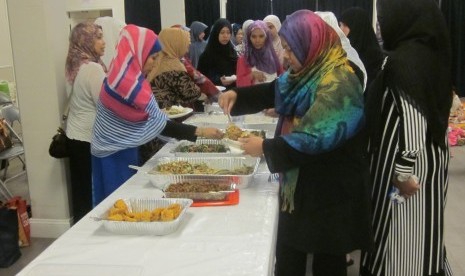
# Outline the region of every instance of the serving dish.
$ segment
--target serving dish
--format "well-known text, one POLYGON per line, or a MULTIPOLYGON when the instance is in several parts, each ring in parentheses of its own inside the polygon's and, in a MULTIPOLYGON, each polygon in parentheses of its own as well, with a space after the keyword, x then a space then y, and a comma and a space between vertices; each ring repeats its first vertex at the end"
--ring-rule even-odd
POLYGON ((177 118, 179 118, 187 115, 193 112, 193 109, 188 107, 176 106, 176 105, 169 108, 166 108, 162 109, 163 112, 167 114, 168 117, 172 119, 177 118))
POLYGON ((123 199, 129 209, 134 212, 141 212, 145 210, 153 210, 157 208, 165 208, 171 204, 176 203, 181 205, 182 209, 179 215, 176 219, 169 221, 138 222, 118 221, 108 220, 109 210, 93 218, 102 222, 104 228, 109 231, 114 233, 128 235, 166 235, 176 231, 184 217, 189 206, 193 203, 193 199, 179 198, 129 198, 127 199, 123 199))
POLYGON ((195 142, 192 142, 183 140, 178 142, 171 151, 175 156, 180 157, 192 157, 196 156, 203 157, 212 157, 229 156, 232 154, 238 154, 232 152, 227 144, 226 144, 220 140, 208 139, 199 139, 195 142))
POLYGON ((253 180, 253 177, 259 167, 260 158, 245 156, 232 156, 230 157, 164 157, 157 159, 152 169, 147 172, 154 186, 160 187, 156 184, 176 182, 187 179, 191 180, 206 179, 216 181, 222 181, 226 180, 230 183, 236 184, 236 188, 240 189, 247 188, 253 180), (168 173, 159 170, 170 166, 175 163, 174 173, 168 173), (175 166, 183 164, 179 161, 188 163, 191 168, 180 168, 175 166), (240 172, 245 174, 238 174, 240 172), (200 167, 198 170, 196 167, 200 167))
POLYGON ((235 192, 236 184, 231 184, 229 180, 225 179, 213 180, 205 178, 203 179, 189 179, 189 177, 181 177, 176 180, 166 185, 163 190, 166 198, 187 198, 191 199, 195 202, 202 201, 221 201, 226 199, 229 194, 235 192))

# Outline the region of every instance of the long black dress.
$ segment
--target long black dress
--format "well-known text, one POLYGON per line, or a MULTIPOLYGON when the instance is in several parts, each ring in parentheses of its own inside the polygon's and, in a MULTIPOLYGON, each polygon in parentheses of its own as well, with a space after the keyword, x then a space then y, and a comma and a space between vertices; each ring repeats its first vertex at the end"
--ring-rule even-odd
MULTIPOLYGON (((282 172, 296 167, 300 168, 295 194, 295 210, 291 213, 284 211, 279 212, 278 243, 284 243, 303 252, 331 254, 344 254, 356 249, 369 249, 372 244, 370 221, 370 212, 368 176, 368 161, 365 154, 365 142, 361 134, 349 140, 342 146, 337 149, 327 153, 312 155, 305 154, 295 150, 279 137, 280 131, 278 127, 276 138, 272 139, 265 139, 263 146, 264 153, 270 172, 282 172)), ((233 89, 238 93, 237 101, 232 111, 233 115, 252 113, 274 106, 274 82, 250 87, 233 89)))

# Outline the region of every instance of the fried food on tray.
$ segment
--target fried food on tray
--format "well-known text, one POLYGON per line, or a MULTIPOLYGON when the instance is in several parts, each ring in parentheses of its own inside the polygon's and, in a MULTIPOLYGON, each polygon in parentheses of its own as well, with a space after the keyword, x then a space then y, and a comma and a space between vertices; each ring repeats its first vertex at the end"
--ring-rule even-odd
POLYGON ((264 130, 258 131, 251 131, 243 130, 237 126, 233 124, 230 124, 226 129, 225 138, 227 138, 236 141, 240 138, 247 138, 251 136, 256 136, 260 137, 264 139, 266 138, 266 134, 264 130))
POLYGON ((170 204, 166 207, 155 208, 154 210, 144 210, 141 212, 130 212, 128 207, 123 199, 118 199, 108 212, 107 219, 113 221, 143 222, 166 221, 171 221, 176 219, 180 214, 183 208, 181 204, 177 203, 170 204))
POLYGON ((115 202, 114 206, 115 208, 124 210, 128 210, 128 207, 124 201, 125 200, 119 199, 115 202))

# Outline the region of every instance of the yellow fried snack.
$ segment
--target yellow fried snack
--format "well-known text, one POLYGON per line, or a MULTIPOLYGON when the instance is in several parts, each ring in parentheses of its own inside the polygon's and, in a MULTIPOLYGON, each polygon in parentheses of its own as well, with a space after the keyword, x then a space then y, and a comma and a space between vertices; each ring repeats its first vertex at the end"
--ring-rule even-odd
POLYGON ((140 221, 144 221, 149 222, 151 221, 151 217, 152 213, 150 211, 144 210, 144 211, 140 213, 140 221))
POLYGON ((121 214, 113 214, 115 215, 110 215, 106 218, 109 220, 116 221, 123 221, 123 215, 121 214))
POLYGON ((109 212, 109 216, 112 216, 118 214, 123 215, 125 214, 125 210, 116 208, 115 207, 111 207, 113 208, 110 208, 109 212))
POLYGON ((148 210, 145 210, 141 212, 130 212, 128 207, 125 202, 121 198, 115 202, 115 204, 109 209, 107 219, 114 221, 140 222, 163 221, 171 221, 176 219, 180 214, 182 210, 182 205, 177 203, 171 204, 164 208, 156 208, 152 211, 148 210))
POLYGON ((125 221, 132 222, 136 222, 137 220, 135 218, 127 216, 124 216, 123 219, 125 221))
POLYGON ((119 199, 115 202, 114 207, 119 209, 128 210, 128 207, 124 201, 125 200, 119 199))
POLYGON ((161 213, 161 221, 170 221, 175 219, 174 210, 172 209, 164 209, 161 213))
POLYGON ((163 208, 157 208, 152 211, 151 221, 159 221, 161 218, 161 212, 165 209, 163 208))
POLYGON ((182 210, 182 206, 181 205, 177 203, 172 203, 174 204, 170 204, 167 208, 168 209, 173 210, 174 218, 177 218, 180 214, 182 210))

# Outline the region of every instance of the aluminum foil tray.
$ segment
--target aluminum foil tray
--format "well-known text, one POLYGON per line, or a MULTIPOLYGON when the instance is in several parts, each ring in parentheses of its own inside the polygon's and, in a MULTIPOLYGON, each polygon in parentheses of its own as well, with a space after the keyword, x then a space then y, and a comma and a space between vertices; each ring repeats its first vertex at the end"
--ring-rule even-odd
POLYGON ((221 179, 213 180, 205 178, 201 179, 191 179, 188 177, 179 177, 177 180, 165 185, 164 190, 165 197, 170 198, 189 198, 196 202, 201 201, 216 201, 225 200, 230 193, 235 191, 235 184, 230 183, 229 179, 221 179), (177 191, 169 191, 179 185, 183 186, 177 191), (187 185, 183 185, 187 183, 187 185))
POLYGON ((260 162, 260 158, 258 158, 247 156, 243 156, 239 157, 164 157, 157 159, 153 168, 149 172, 152 184, 158 187, 160 183, 176 182, 182 179, 196 180, 203 179, 222 181, 226 180, 231 183, 236 184, 236 188, 240 189, 247 188, 253 180, 253 177, 257 171, 260 162), (211 168, 218 170, 233 170, 245 166, 249 166, 253 168, 252 173, 245 175, 219 174, 160 174, 157 170, 158 165, 165 164, 174 161, 186 161, 192 164, 199 164, 204 163, 211 168))
POLYGON ((231 150, 227 144, 220 140, 208 139, 198 139, 195 143, 188 141, 179 141, 174 147, 171 151, 176 157, 218 157, 236 155, 240 154, 235 151, 231 151, 231 150), (182 147, 190 145, 205 145, 203 144, 210 145, 224 145, 226 148, 226 152, 182 152, 181 149, 182 147))
POLYGON ((131 199, 124 199, 130 210, 140 212, 146 210, 151 210, 162 207, 166 207, 171 204, 176 203, 180 204, 183 208, 179 216, 174 221, 167 221, 141 222, 111 221, 106 219, 108 215, 108 210, 97 218, 102 221, 105 229, 118 234, 133 235, 166 235, 176 231, 184 217, 186 211, 193 202, 193 200, 184 198, 184 199, 179 198, 167 199, 169 198, 145 199, 129 198, 131 199))

